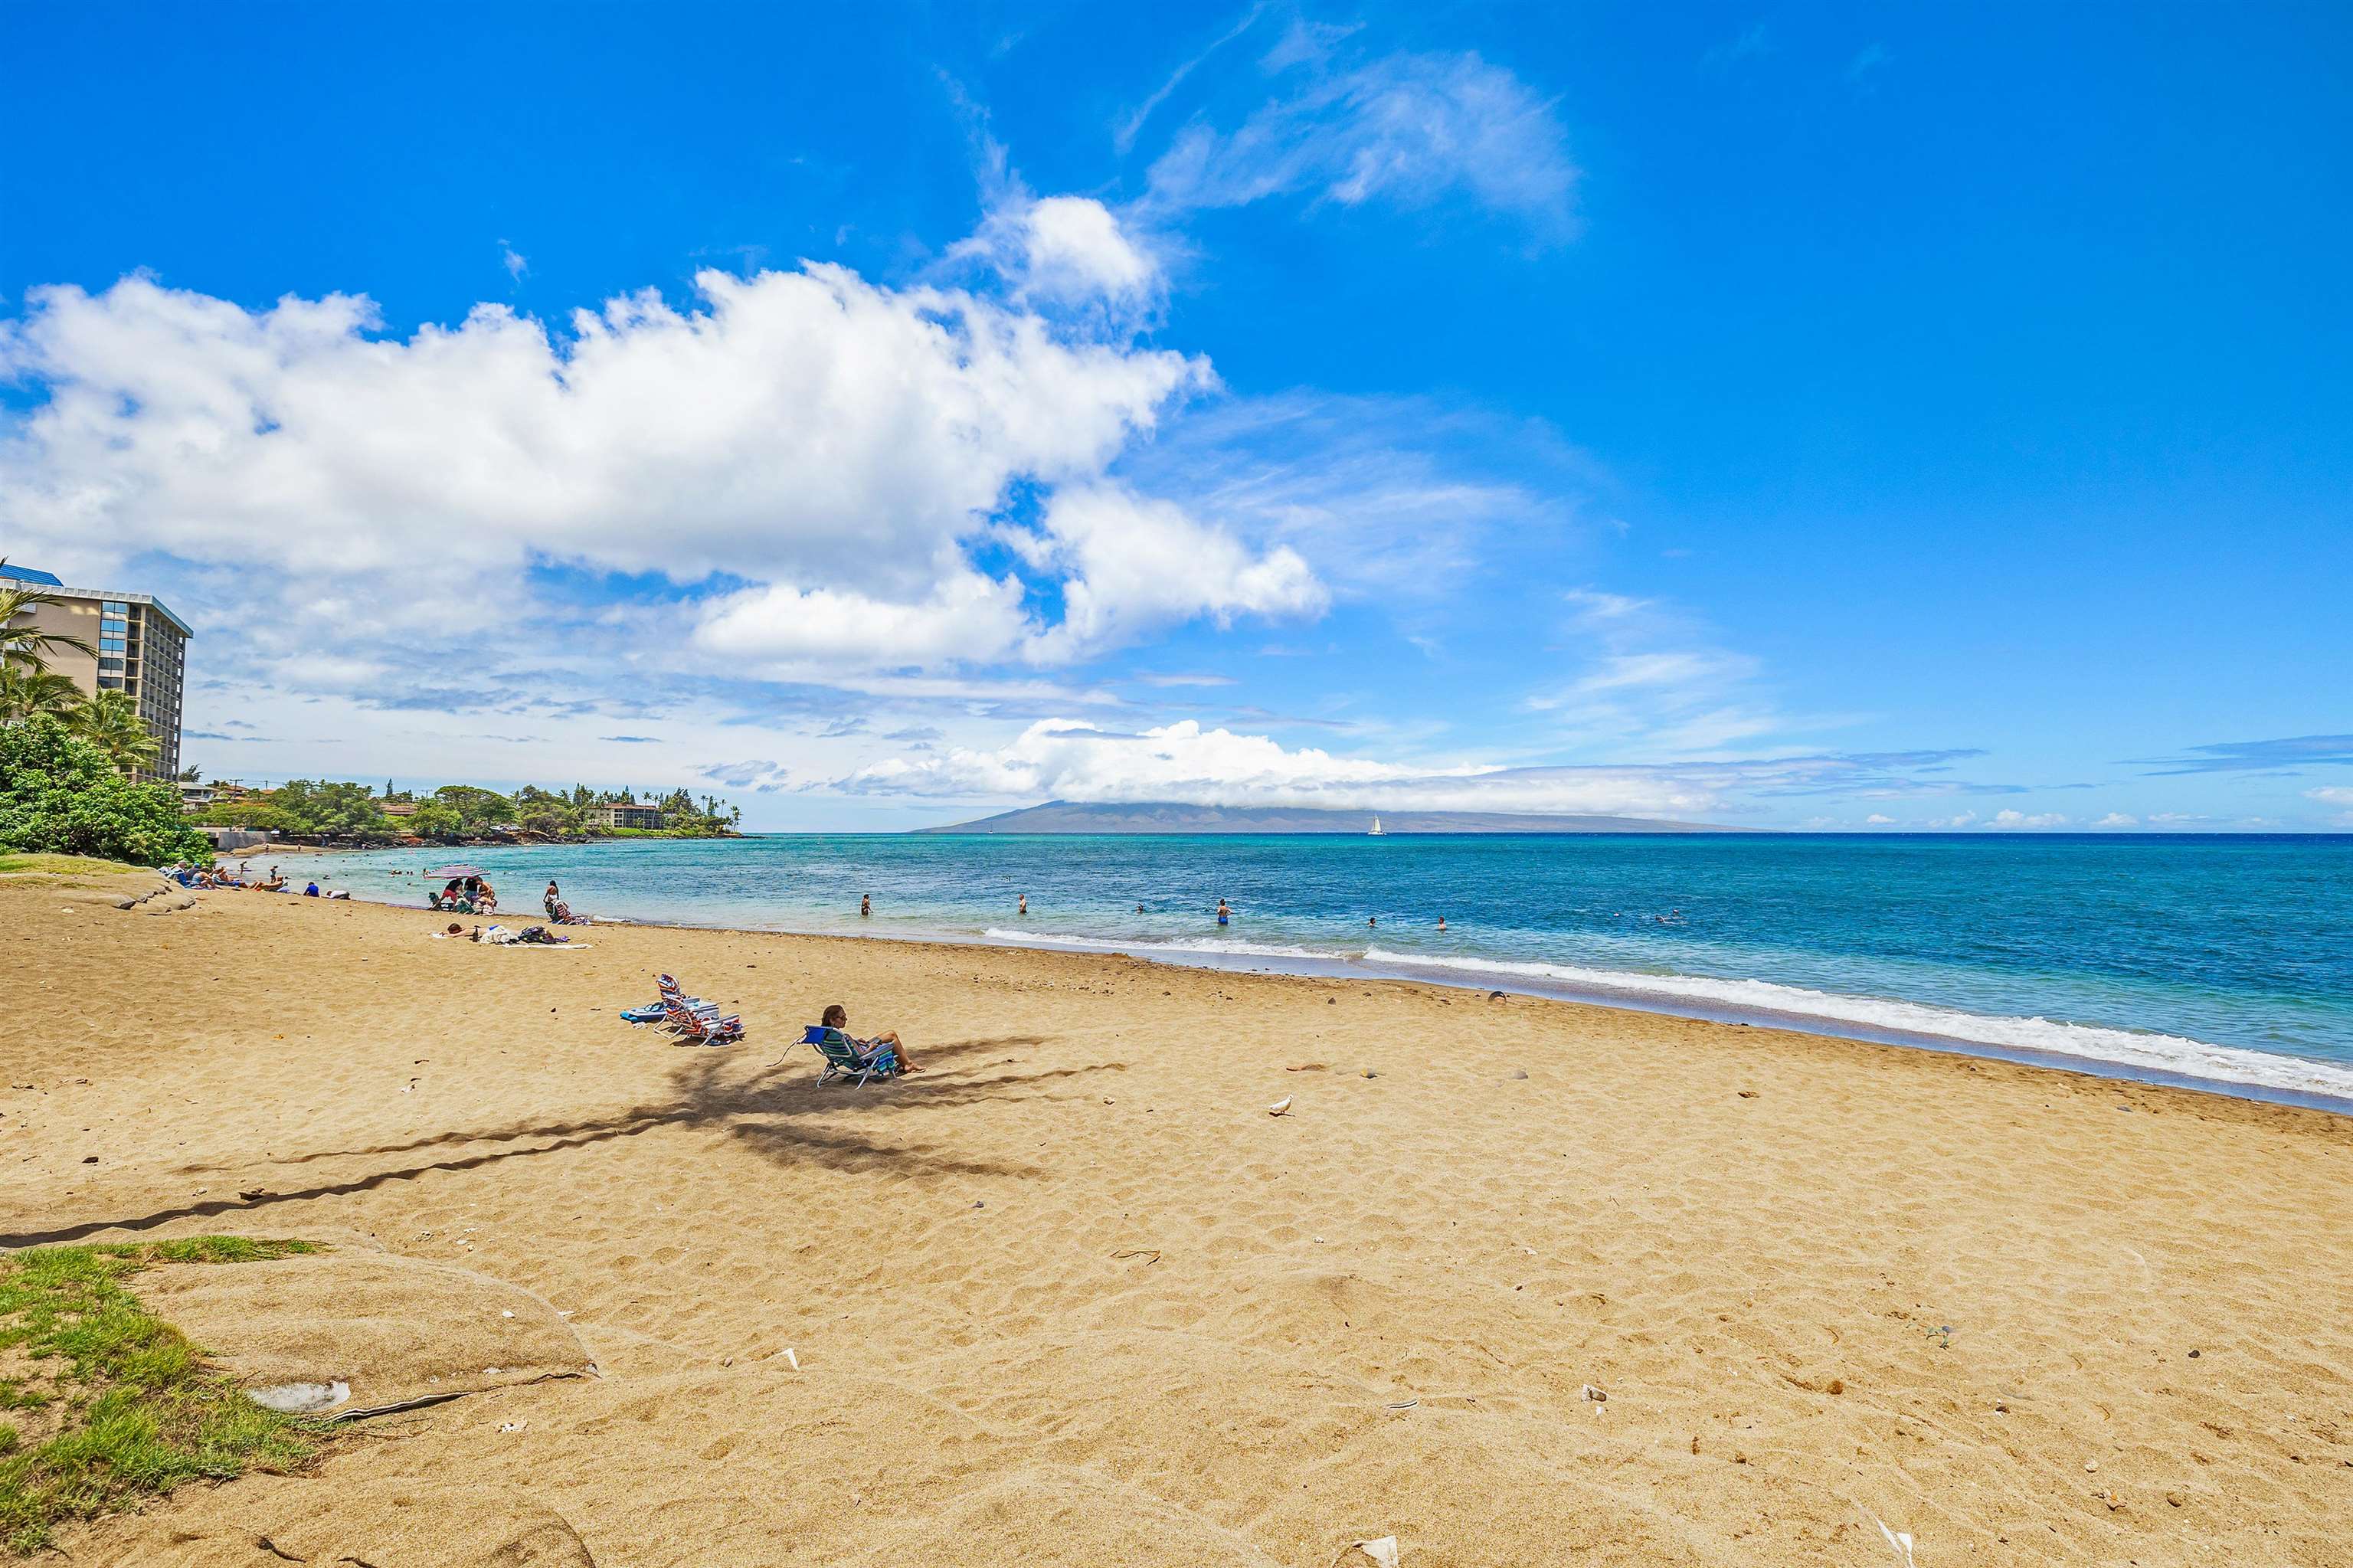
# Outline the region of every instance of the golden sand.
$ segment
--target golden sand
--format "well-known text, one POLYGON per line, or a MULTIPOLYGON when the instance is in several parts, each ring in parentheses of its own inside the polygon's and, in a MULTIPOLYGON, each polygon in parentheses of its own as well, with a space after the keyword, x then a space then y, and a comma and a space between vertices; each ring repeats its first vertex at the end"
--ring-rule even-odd
MULTIPOLYGON (((319 1238, 389 1271, 415 1259, 543 1301, 601 1374, 504 1386, 354 1428, 311 1473, 201 1488, 61 1537, 76 1563, 1123 1564, 1332 1566, 1358 1541, 1394 1536, 1408 1564, 1839 1564, 1966 1563, 2353 1563, 2353 1120, 1894 1048, 1426 987, 1229 976, 1107 958, 643 927, 596 927, 568 954, 430 940, 427 913, 222 891, 169 916, 119 911, 92 892, 0 884, 0 1231, 9 1244, 220 1232, 319 1238), (860 1030, 899 1028, 931 1071, 902 1085, 822 1088, 798 1028, 839 999, 860 1030), (687 1049, 616 1021, 663 969, 745 1015, 748 1044, 687 1049)), ((416 1325, 369 1324, 365 1268, 319 1299, 343 1376, 418 1352, 416 1325)), ((211 1301, 199 1337, 236 1340, 237 1313, 211 1301)))

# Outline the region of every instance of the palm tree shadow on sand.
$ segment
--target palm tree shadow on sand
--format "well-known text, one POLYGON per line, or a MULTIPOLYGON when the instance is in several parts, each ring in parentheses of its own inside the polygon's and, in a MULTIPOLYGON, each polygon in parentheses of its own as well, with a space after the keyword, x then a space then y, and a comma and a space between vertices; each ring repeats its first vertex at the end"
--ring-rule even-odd
MULTIPOLYGON (((433 1173, 472 1171, 512 1160, 541 1158, 666 1128, 712 1129, 780 1168, 922 1176, 1034 1176, 1037 1168, 965 1158, 931 1142, 893 1140, 881 1136, 893 1118, 979 1103, 1048 1097, 1055 1083, 1125 1068, 1122 1062, 966 1077, 947 1065, 1042 1043, 1039 1036, 1009 1036, 932 1046, 920 1058, 929 1071, 911 1078, 823 1087, 797 1066, 788 1079, 784 1059, 742 1071, 744 1053, 698 1050, 671 1070, 670 1096, 598 1117, 560 1121, 527 1121, 448 1131, 364 1148, 314 1150, 273 1159, 272 1166, 301 1167, 326 1161, 373 1161, 445 1150, 443 1158, 385 1163, 365 1171, 286 1190, 253 1188, 236 1197, 183 1204, 136 1216, 86 1221, 46 1231, 0 1234, 0 1248, 66 1244, 108 1231, 144 1231, 184 1219, 263 1213, 278 1206, 363 1192, 433 1173)), ((219 1167, 186 1166, 178 1174, 195 1174, 219 1167)))

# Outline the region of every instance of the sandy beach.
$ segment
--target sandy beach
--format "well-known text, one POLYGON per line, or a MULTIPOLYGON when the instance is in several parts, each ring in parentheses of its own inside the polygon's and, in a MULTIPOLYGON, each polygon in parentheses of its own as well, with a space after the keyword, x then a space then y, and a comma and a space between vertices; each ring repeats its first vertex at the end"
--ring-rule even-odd
POLYGON ((348 1428, 308 1472, 202 1487, 59 1537, 75 1563, 1124 1564, 1330 1568, 1361 1541, 1395 1537, 1403 1564, 1877 1564, 2020 1563, 2353 1564, 2353 1122, 2326 1114, 1870 1044, 1427 987, 1223 975, 1102 957, 622 926, 576 932, 586 951, 530 951, 434 940, 427 912, 220 891, 169 914, 117 910, 104 888, 0 881, 0 941, 12 1005, 0 1027, 0 1238, 8 1245, 227 1233, 327 1242, 329 1257, 238 1265, 237 1287, 157 1277, 157 1305, 235 1369, 299 1355, 364 1393, 477 1392, 348 1428), (822 1089, 799 1028, 839 1000, 860 1033, 897 1028, 929 1071, 905 1083, 822 1089), (744 1015, 744 1045, 695 1050, 617 1021, 662 970, 744 1015))

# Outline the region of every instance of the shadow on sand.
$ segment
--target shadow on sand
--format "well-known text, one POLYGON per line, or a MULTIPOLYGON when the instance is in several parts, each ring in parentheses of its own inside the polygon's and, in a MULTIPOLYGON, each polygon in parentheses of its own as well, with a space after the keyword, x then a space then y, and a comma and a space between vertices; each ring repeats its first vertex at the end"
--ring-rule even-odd
POLYGON ((713 1129, 779 1167, 923 1175, 1029 1175, 1030 1168, 965 1159, 925 1142, 886 1141, 878 1135, 891 1118, 912 1112, 1037 1097, 1054 1082, 1125 1069, 1120 1063, 968 1077, 942 1071, 944 1065, 1041 1044, 1038 1036, 1008 1036, 934 1045, 923 1052, 925 1073, 909 1079, 820 1088, 803 1068, 816 1065, 813 1055, 797 1064, 789 1080, 781 1063, 740 1069, 746 1056, 741 1052, 696 1051, 671 1072, 670 1096, 600 1117, 458 1129, 361 1149, 316 1150, 276 1159, 279 1167, 449 1150, 444 1158, 388 1164, 361 1174, 282 1191, 254 1188, 236 1197, 187 1203, 141 1215, 82 1222, 44 1231, 0 1234, 0 1248, 67 1244, 107 1231, 145 1231, 182 1219, 263 1212, 279 1205, 357 1193, 433 1173, 473 1171, 512 1160, 538 1158, 669 1128, 713 1129))

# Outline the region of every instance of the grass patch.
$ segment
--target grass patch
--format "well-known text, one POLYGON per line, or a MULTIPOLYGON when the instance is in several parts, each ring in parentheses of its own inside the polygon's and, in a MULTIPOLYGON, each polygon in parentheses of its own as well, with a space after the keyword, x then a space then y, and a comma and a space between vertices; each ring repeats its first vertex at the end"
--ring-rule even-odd
POLYGON ((0 853, 0 875, 62 877, 104 875, 141 873, 144 868, 108 859, 62 854, 0 853))
POLYGON ((42 1549, 57 1522, 112 1512, 195 1478, 227 1479, 252 1468, 280 1468, 300 1463, 313 1450, 307 1422, 254 1405, 227 1377, 206 1369, 202 1352, 170 1325, 145 1310, 122 1282, 155 1263, 234 1264, 317 1251, 312 1243, 208 1236, 148 1244, 50 1247, 0 1256, 0 1360, 18 1372, 0 1380, 0 1543, 22 1555, 42 1549))

